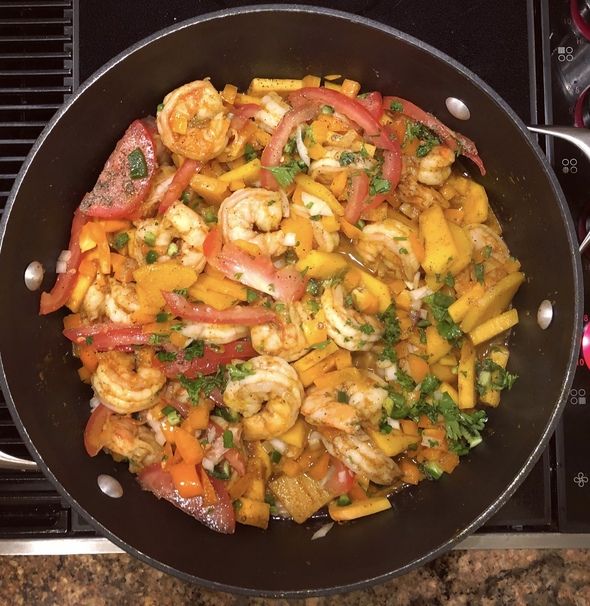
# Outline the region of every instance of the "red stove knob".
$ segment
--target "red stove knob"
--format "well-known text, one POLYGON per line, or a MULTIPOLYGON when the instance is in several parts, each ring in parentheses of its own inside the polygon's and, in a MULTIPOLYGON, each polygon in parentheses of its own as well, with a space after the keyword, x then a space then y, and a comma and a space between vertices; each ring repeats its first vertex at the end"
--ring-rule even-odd
POLYGON ((589 22, 590 18, 590 7, 587 0, 570 0, 570 14, 573 22, 579 31, 586 39, 590 41, 590 26, 589 22))
POLYGON ((582 353, 586 368, 590 368, 590 323, 587 323, 584 328, 583 332, 581 350, 582 348, 582 353))

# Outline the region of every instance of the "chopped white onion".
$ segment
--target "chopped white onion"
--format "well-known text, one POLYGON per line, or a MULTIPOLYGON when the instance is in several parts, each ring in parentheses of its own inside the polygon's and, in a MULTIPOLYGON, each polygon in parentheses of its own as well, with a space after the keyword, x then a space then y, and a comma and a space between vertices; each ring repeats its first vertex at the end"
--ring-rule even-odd
POLYGON ((281 269, 287 265, 285 264, 287 264, 285 259, 280 257, 273 260, 273 266, 277 269, 281 269))
POLYGON ((408 353, 415 353, 417 350, 418 352, 418 347, 415 345, 409 342, 407 344, 407 349, 408 353))
POLYGON ((203 457, 202 464, 203 468, 207 470, 208 471, 213 471, 215 466, 215 464, 209 459, 205 457, 204 459, 203 457))
POLYGON ((72 254, 70 250, 62 250, 58 258, 58 261, 62 261, 67 262, 70 260, 72 254))
POLYGON ((314 540, 325 537, 330 530, 331 530, 334 525, 334 522, 330 522, 325 524, 321 527, 312 535, 311 540, 314 540))
POLYGON ((438 445, 438 441, 435 439, 431 437, 425 436, 423 436, 421 441, 421 445, 429 448, 431 447, 435 447, 438 445))
POLYGON ((56 273, 59 274, 63 274, 67 272, 67 262, 58 260, 56 264, 56 273))
POLYGON ((397 380, 397 365, 393 364, 389 367, 384 369, 384 375, 386 380, 389 381, 393 381, 397 380))
POLYGON ((404 282, 406 286, 409 290, 413 290, 414 288, 414 282, 412 281, 404 281, 404 282))
POLYGON ((306 192, 301 192, 301 199, 305 207, 309 212, 311 216, 321 215, 322 216, 333 216, 333 211, 325 201, 317 197, 306 192))
POLYGON ((428 286, 424 286, 410 291, 410 296, 413 301, 418 301, 429 295, 433 292, 428 286))
POLYGON ((399 421, 395 419, 389 418, 387 420, 387 424, 393 428, 394 429, 399 430, 401 427, 401 425, 399 421))
POLYGON ((321 443, 321 435, 316 431, 311 431, 308 437, 308 442, 310 446, 313 446, 318 444, 321 443))
POLYGON ((97 408, 100 403, 100 400, 95 396, 93 396, 90 400, 89 402, 91 411, 93 411, 97 408))
POLYGON ((297 237, 296 233, 292 232, 287 232, 284 236, 283 241, 283 245, 286 246, 291 247, 296 246, 297 242, 297 237))
POLYGON ((413 288, 417 288, 419 284, 420 280, 420 272, 416 272, 414 275, 413 280, 413 288))
POLYGON ((310 171, 314 172, 320 170, 326 172, 334 172, 342 170, 342 166, 340 164, 338 160, 331 158, 322 158, 311 163, 310 167, 310 171))
POLYGON ((160 422, 152 417, 151 413, 148 413, 147 418, 148 424, 154 432, 156 441, 161 447, 166 443, 166 439, 162 431, 160 422))
POLYGON ((280 439, 275 438, 271 440, 270 441, 270 442, 274 449, 282 454, 283 454, 287 451, 288 447, 288 445, 280 439))
POLYGON ((299 155, 308 168, 310 166, 311 162, 309 154, 307 149, 303 141, 302 136, 302 128, 301 124, 297 126, 296 133, 296 145, 299 155))
POLYGON ((428 313, 429 312, 425 309, 420 309, 419 311, 419 315, 421 319, 427 319, 428 313))

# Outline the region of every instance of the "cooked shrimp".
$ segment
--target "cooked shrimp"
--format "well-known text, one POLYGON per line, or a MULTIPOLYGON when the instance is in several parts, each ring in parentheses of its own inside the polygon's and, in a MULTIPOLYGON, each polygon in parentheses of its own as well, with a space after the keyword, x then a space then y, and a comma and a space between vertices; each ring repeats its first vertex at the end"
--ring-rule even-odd
POLYGON ((184 85, 169 93, 164 99, 164 106, 157 116, 157 127, 163 142, 171 151, 194 160, 207 161, 212 159, 221 153, 227 144, 230 121, 225 110, 221 96, 208 80, 198 80, 184 85))
POLYGON ((108 279, 109 291, 105 298, 104 310, 107 317, 113 322, 128 323, 133 323, 132 313, 138 311, 140 306, 138 300, 135 283, 122 284, 112 277, 108 279))
POLYGON ((409 239, 412 229, 400 221, 393 219, 386 220, 369 224, 364 227, 356 246, 362 260, 380 276, 391 274, 393 277, 408 280, 412 280, 420 265, 409 239))
POLYGON ((486 248, 485 258, 494 260, 501 264, 505 263, 509 259, 510 255, 509 249, 501 237, 486 225, 477 223, 465 226, 465 230, 469 233, 475 251, 483 252, 486 248))
POLYGON ((163 449, 157 441, 154 432, 129 416, 111 415, 103 428, 104 446, 113 454, 115 459, 123 458, 129 460, 129 468, 131 472, 135 473, 145 466, 161 461, 163 453, 163 449))
POLYGON ((445 208, 448 204, 441 194, 434 188, 424 184, 419 181, 418 176, 420 168, 420 160, 414 157, 403 155, 403 168, 400 181, 394 193, 395 196, 402 205, 406 204, 414 206, 417 216, 420 210, 424 210, 436 202, 445 208))
POLYGON ((115 351, 110 351, 98 354, 99 362, 96 370, 90 380, 97 396, 107 407, 120 414, 126 414, 146 409, 153 405, 156 395, 166 382, 166 378, 163 372, 152 365, 152 359, 150 350, 141 349, 134 354, 115 351))
POLYGON ((321 217, 333 217, 334 213, 326 203, 318 198, 302 192, 302 200, 306 206, 296 205, 292 205, 292 210, 295 215, 308 218, 312 216, 316 219, 320 217, 320 220, 312 220, 311 223, 314 239, 319 250, 327 252, 331 252, 335 250, 339 244, 340 240, 338 231, 328 231, 322 222, 321 217))
POLYGON ((278 356, 290 362, 298 359, 307 353, 310 348, 302 328, 302 322, 311 319, 311 315, 302 303, 298 302, 286 305, 286 309, 277 322, 259 325, 251 328, 252 344, 257 353, 278 356))
POLYGON ((243 414, 244 438, 248 440, 269 439, 278 436, 291 428, 297 419, 303 396, 303 387, 295 371, 286 361, 279 357, 263 355, 253 358, 248 363, 254 372, 244 378, 237 380, 229 380, 223 395, 224 403, 231 409, 243 414))
POLYGON ((321 304, 325 314, 328 335, 342 348, 352 351, 365 351, 370 349, 381 337, 383 330, 381 323, 374 317, 358 312, 354 309, 345 307, 344 302, 344 297, 342 285, 326 287, 321 298, 321 304))
POLYGON ((221 345, 229 343, 241 338, 248 336, 248 327, 239 325, 227 324, 199 323, 197 322, 186 322, 180 332, 185 336, 194 339, 201 339, 210 344, 221 345))
POLYGON ((359 429, 361 422, 366 421, 376 422, 380 417, 383 403, 387 397, 387 391, 381 387, 384 383, 380 378, 367 370, 356 370, 336 386, 329 388, 314 387, 308 391, 301 408, 301 413, 310 424, 331 427, 341 430, 347 433, 354 433, 359 429))
POLYGON ((421 183, 432 186, 441 186, 451 174, 451 167, 455 160, 455 154, 449 147, 442 145, 437 145, 425 156, 420 161, 417 174, 417 180, 421 183))
POLYGON ((341 433, 330 439, 322 435, 322 442, 329 453, 340 460, 356 474, 377 484, 384 485, 391 484, 401 473, 396 463, 375 445, 364 431, 359 430, 353 434, 341 433))
POLYGON ((175 202, 169 208, 161 219, 147 219, 135 222, 136 227, 133 244, 130 248, 130 255, 141 265, 146 265, 146 254, 151 250, 155 251, 158 255, 157 262, 168 261, 172 258, 177 258, 184 265, 192 267, 196 272, 201 272, 206 264, 206 260, 202 250, 202 246, 208 231, 208 227, 199 214, 180 202, 175 202))
POLYGON ((106 277, 99 272, 85 295, 80 308, 80 313, 90 321, 94 321, 104 314, 105 299, 107 294, 109 291, 109 285, 106 277))
POLYGON ((158 168, 155 173, 153 179, 152 184, 146 198, 142 203, 135 216, 139 218, 153 216, 169 186, 172 181, 176 171, 174 167, 170 165, 163 165, 158 168))
POLYGON ((259 248, 262 254, 273 256, 282 254, 286 249, 284 243, 285 235, 280 228, 281 219, 288 214, 288 206, 283 199, 281 193, 267 190, 262 188, 245 188, 237 191, 224 200, 220 207, 218 217, 224 239, 227 242, 243 240, 255 245, 259 248))

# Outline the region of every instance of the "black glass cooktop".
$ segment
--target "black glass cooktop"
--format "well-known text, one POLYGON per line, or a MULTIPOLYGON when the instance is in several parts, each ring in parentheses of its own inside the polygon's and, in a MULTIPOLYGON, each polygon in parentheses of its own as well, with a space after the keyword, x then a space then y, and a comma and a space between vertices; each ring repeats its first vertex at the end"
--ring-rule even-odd
MULTIPOLYGON (((341 0, 335 3, 316 0, 313 4, 352 12, 387 24, 428 42, 466 65, 493 87, 528 124, 548 120, 571 125, 575 103, 583 105, 582 118, 590 120, 588 101, 577 99, 590 84, 590 70, 584 68, 584 58, 590 58, 590 43, 571 25, 568 0, 543 0, 512 2, 463 2, 459 0, 341 0)), ((0 129, 10 124, 10 130, 0 133, 4 147, 0 149, 0 175, 4 202, 20 163, 45 122, 67 94, 113 56, 150 33, 205 12, 263 3, 219 0, 135 0, 67 1, 61 2, 13 2, 0 7, 12 25, 0 25, 0 68, 15 74, 11 93, 0 87, 0 129), (40 86, 40 97, 31 100, 29 91, 34 73, 59 80, 62 86, 40 86), (13 112, 17 103, 23 111, 13 112)), ((588 532, 590 528, 590 460, 586 454, 586 429, 590 412, 590 373, 582 356, 563 422, 546 452, 516 494, 484 528, 485 532, 560 531, 588 532)), ((39 473, 0 472, 0 537, 42 536, 48 533, 63 536, 88 536, 94 533, 59 497, 39 473)), ((586 195, 590 169, 577 151, 556 144, 546 150, 557 169, 581 233, 590 227, 590 196, 586 195)), ((4 404, 0 402, 0 450, 22 456, 25 452, 4 404)), ((585 0, 579 1, 581 11, 587 17, 585 0)), ((585 271, 590 271, 590 261, 584 261, 585 271)))

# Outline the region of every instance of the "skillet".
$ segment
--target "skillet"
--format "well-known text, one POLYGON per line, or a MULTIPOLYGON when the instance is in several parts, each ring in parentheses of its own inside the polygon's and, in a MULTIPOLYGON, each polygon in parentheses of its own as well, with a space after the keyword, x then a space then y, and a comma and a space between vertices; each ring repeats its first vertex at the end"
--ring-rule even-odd
POLYGON ((116 57, 85 83, 48 125, 23 166, 7 204, 1 228, 0 271, 6 280, 0 307, 0 352, 3 390, 16 423, 35 460, 61 493, 104 535, 125 550, 164 571, 214 589, 256 595, 300 597, 357 589, 404 573, 440 555, 480 526, 508 499, 540 456, 557 422, 572 380, 581 330, 581 274, 571 219, 559 185, 545 158, 523 124, 495 92, 457 62, 408 35, 360 17, 325 9, 268 5, 211 13, 156 33, 116 57), (476 141, 488 171, 484 178, 472 173, 486 188, 510 249, 521 261, 528 280, 515 299, 522 320, 511 336, 511 371, 521 376, 514 389, 503 396, 501 408, 491 411, 484 441, 450 477, 406 490, 393 498, 393 510, 332 530, 323 540, 310 541, 321 521, 300 525, 276 521, 267 533, 243 526, 231 537, 215 534, 166 503, 141 490, 124 465, 115 463, 104 453, 90 460, 83 448, 82 432, 88 416, 89 389, 76 378, 77 365, 61 332, 62 315, 38 317, 38 295, 26 289, 22 274, 30 262, 38 259, 47 269, 43 288, 51 287, 56 254, 67 242, 73 210, 94 182, 112 148, 132 119, 152 113, 165 93, 190 80, 209 75, 218 87, 229 81, 244 89, 253 76, 287 77, 344 72, 368 89, 406 97, 476 141), (97 476, 110 473, 123 485, 123 498, 111 499, 97 489, 97 476), (449 114, 444 103, 449 96, 463 100, 471 110, 470 120, 463 123, 449 114), (548 330, 540 330, 536 320, 538 305, 545 299, 551 300, 556 313, 548 330))

